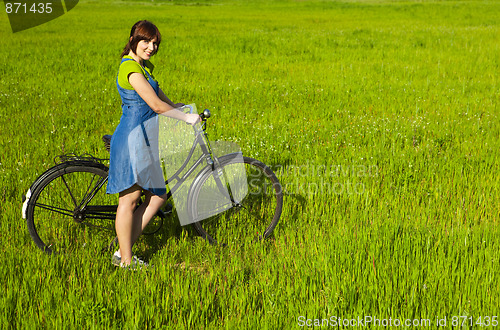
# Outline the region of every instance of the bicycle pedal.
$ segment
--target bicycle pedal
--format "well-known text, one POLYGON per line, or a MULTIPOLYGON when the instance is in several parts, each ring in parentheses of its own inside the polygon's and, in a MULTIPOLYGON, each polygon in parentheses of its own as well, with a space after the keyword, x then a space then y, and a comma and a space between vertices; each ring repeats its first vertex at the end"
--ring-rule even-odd
POLYGON ((173 209, 173 205, 171 203, 167 203, 166 206, 165 205, 163 212, 164 210, 164 213, 168 214, 172 213, 173 209))

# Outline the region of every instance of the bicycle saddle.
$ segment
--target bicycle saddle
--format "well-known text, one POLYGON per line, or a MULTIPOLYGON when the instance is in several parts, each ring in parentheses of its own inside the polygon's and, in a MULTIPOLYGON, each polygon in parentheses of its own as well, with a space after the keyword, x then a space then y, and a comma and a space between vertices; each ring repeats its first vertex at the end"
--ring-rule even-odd
POLYGON ((112 136, 113 135, 105 135, 102 137, 102 141, 104 142, 106 150, 109 152, 110 150, 110 143, 112 136))

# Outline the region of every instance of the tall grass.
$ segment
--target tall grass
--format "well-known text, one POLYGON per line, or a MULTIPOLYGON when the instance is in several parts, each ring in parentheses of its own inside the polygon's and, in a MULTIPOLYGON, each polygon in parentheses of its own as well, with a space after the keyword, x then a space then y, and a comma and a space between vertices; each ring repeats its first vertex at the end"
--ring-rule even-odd
POLYGON ((30 30, 12 34, 5 14, 0 18, 0 132, 1 214, 0 283, 3 294, 0 301, 2 323, 18 327, 83 327, 284 328, 299 326, 299 316, 309 319, 375 317, 382 319, 435 319, 460 315, 474 318, 497 315, 500 301, 496 267, 500 260, 498 237, 499 203, 499 102, 500 4, 494 1, 397 1, 282 1, 112 2, 80 1, 77 7, 60 18, 30 30), (132 23, 146 17, 158 25, 164 38, 154 62, 161 87, 173 100, 210 108, 214 115, 208 128, 212 138, 239 142, 244 154, 262 160, 276 171, 286 191, 283 216, 271 240, 246 248, 222 248, 210 246, 170 218, 159 236, 143 238, 139 252, 155 266, 147 272, 130 273, 114 270, 107 255, 96 254, 103 242, 92 242, 76 256, 46 256, 34 246, 21 215, 21 198, 34 179, 53 164, 52 157, 67 152, 87 153, 107 158, 99 136, 112 132, 120 119, 120 101, 114 84, 120 55, 132 23))

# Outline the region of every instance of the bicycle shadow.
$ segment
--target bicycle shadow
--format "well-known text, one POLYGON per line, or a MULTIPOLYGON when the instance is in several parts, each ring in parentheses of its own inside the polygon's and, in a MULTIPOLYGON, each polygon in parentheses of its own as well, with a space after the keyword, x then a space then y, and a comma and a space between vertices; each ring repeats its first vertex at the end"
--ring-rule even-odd
MULTIPOLYGON (((300 191, 292 188, 294 183, 289 181, 287 178, 291 175, 288 174, 296 170, 297 166, 292 164, 292 159, 287 159, 280 163, 269 162, 267 165, 275 174, 280 182, 283 194, 283 211, 277 227, 287 227, 289 223, 291 224, 290 220, 298 219, 301 214, 303 214, 307 206, 307 199, 305 195, 300 193, 300 191), (293 208, 289 206, 293 204, 293 208)), ((274 237, 275 230, 271 236, 274 237)))
MULTIPOLYGON (((134 247, 134 251, 140 254, 146 261, 150 259, 157 253, 162 250, 170 239, 180 240, 183 236, 187 236, 193 240, 200 237, 197 231, 191 226, 181 226, 181 225, 175 209, 171 212, 167 212, 162 224, 159 230, 150 234, 144 234, 150 231, 155 231, 153 223, 148 225, 145 229, 145 233, 143 233, 134 247), (148 227, 153 226, 153 229, 148 227)), ((283 207, 281 217, 277 227, 279 233, 280 229, 288 228, 295 229, 291 220, 298 219, 305 211, 308 203, 305 195, 298 190, 286 188, 290 186, 291 182, 287 182, 285 178, 290 177, 289 171, 293 171, 296 166, 291 163, 293 162, 289 159, 279 163, 268 163, 267 165, 277 176, 281 183, 283 195, 283 207)), ((118 247, 116 238, 109 246, 107 251, 113 253, 118 247)), ((267 239, 275 240, 276 229, 267 239)), ((172 200, 167 201, 172 203, 172 200)))

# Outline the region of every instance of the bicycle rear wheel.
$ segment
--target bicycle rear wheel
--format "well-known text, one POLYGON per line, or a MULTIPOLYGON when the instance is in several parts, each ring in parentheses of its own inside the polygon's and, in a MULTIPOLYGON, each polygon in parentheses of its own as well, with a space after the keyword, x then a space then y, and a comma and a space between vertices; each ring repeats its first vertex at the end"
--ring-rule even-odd
POLYGON ((26 201, 26 219, 30 235, 38 247, 47 253, 67 253, 84 246, 89 247, 97 245, 96 249, 101 249, 111 241, 115 235, 114 226, 114 220, 116 212, 116 196, 106 194, 107 167, 99 163, 83 161, 72 161, 58 165, 44 173, 41 179, 30 189, 31 195, 26 201))
MULTIPOLYGON (((197 222, 193 223, 194 229, 205 239, 214 244, 240 245, 261 240, 270 236, 277 224, 281 215, 283 203, 283 195, 281 186, 278 179, 271 169, 263 163, 252 158, 243 157, 243 164, 240 158, 227 155, 219 158, 219 162, 225 173, 232 173, 241 172, 240 167, 244 166, 248 191, 244 199, 228 206, 226 211, 197 222)), ((193 184, 188 201, 191 216, 195 219, 204 218, 202 209, 213 201, 219 201, 215 181, 214 175, 211 168, 207 167, 202 170, 193 184)), ((238 180, 227 174, 224 179, 229 181, 227 186, 231 186, 231 180, 238 180)))

